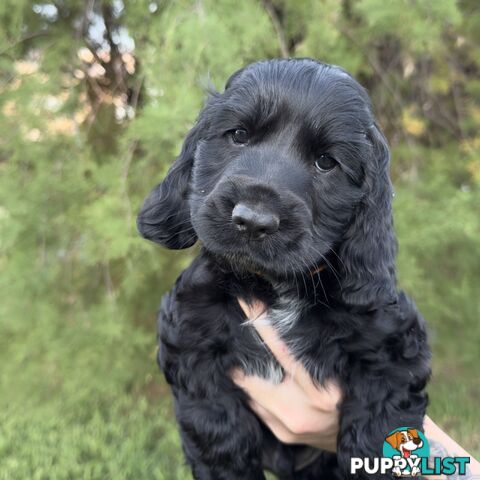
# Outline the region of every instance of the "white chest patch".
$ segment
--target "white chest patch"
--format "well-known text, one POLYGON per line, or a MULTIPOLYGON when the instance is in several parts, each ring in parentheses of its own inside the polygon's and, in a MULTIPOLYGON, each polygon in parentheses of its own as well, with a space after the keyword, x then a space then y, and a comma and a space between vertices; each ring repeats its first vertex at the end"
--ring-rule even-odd
POLYGON ((282 335, 287 334, 290 329, 297 321, 301 315, 304 309, 304 302, 295 297, 282 296, 274 307, 268 311, 268 319, 270 324, 282 335))
MULTIPOLYGON (((246 321, 243 326, 252 330, 252 334, 255 340, 264 350, 264 355, 252 358, 241 358, 242 367, 247 375, 258 375, 270 381, 275 384, 279 384, 284 379, 284 373, 282 368, 258 334, 251 321, 246 321)), ((266 318, 257 320, 254 322, 260 322, 264 321, 273 326, 278 333, 283 336, 287 335, 290 328, 296 323, 303 311, 304 307, 304 303, 297 298, 281 296, 274 307, 268 310, 266 318)))

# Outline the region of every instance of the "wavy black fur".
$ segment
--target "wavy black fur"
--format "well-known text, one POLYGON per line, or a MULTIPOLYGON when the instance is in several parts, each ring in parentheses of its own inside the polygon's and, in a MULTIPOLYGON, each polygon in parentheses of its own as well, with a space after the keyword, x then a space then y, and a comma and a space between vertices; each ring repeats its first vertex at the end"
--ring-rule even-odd
POLYGON ((168 175, 149 195, 137 219, 140 234, 171 249, 187 248, 200 239, 203 251, 179 278, 174 288, 164 297, 159 318, 159 363, 172 389, 185 454, 196 479, 264 479, 263 468, 269 468, 283 479, 323 479, 350 478, 350 457, 380 457, 385 436, 400 425, 421 429, 427 401, 424 389, 429 376, 430 355, 423 320, 405 294, 397 292, 395 276, 395 238, 392 223, 388 146, 374 119, 367 92, 344 70, 308 59, 259 61, 232 75, 223 94, 211 94, 168 175), (275 439, 248 407, 245 393, 234 385, 228 373, 236 366, 267 377, 276 364, 248 324, 237 302, 236 297, 261 298, 275 314, 272 321, 293 352, 319 384, 336 378, 345 393, 340 406, 341 420, 337 455, 322 451, 311 464, 299 469, 296 460, 303 447, 284 444, 275 439), (277 232, 258 238, 239 231, 232 222, 232 208, 242 202, 278 216, 280 223, 277 232), (335 163, 332 169, 318 170, 314 161, 326 156, 335 163), (248 142, 239 145, 231 135, 237 129, 247 130, 248 142))

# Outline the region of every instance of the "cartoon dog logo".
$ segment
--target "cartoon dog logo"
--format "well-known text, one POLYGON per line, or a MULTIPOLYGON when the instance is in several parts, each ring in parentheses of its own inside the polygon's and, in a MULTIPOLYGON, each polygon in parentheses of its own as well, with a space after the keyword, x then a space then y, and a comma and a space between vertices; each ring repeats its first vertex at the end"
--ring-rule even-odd
MULTIPOLYGON (((419 457, 411 452, 423 447, 423 442, 416 429, 407 429, 405 430, 397 431, 385 438, 385 441, 401 454, 393 457, 394 458, 409 458, 414 459, 419 457)), ((412 467, 411 476, 416 476, 420 474, 420 469, 417 467, 412 467)), ((402 474, 399 467, 393 469, 393 473, 399 476, 402 474)))

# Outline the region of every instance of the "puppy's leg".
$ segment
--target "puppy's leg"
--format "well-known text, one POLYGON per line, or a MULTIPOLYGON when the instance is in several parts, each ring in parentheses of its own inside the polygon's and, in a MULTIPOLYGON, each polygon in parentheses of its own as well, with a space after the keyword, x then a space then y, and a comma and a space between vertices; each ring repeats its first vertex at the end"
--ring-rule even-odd
POLYGON ((424 390, 430 374, 430 351, 428 345, 425 324, 412 302, 404 294, 400 294, 397 302, 376 311, 371 315, 359 317, 363 326, 344 346, 350 357, 349 374, 344 380, 344 399, 342 403, 339 439, 337 447, 338 462, 346 478, 363 479, 384 479, 395 478, 393 473, 383 474, 367 474, 363 471, 355 475, 350 474, 350 463, 352 457, 375 459, 382 457, 385 438, 394 430, 400 427, 405 427, 422 430, 428 398, 424 390))
POLYGON ((239 399, 223 394, 217 397, 202 400, 190 398, 178 391, 176 397, 176 414, 179 422, 183 448, 188 462, 192 468, 193 475, 196 480, 265 480, 261 459, 262 431, 256 418, 242 403, 239 399))
POLYGON ((235 386, 228 373, 232 367, 230 355, 228 325, 221 325, 222 317, 229 318, 220 308, 211 307, 211 301, 203 310, 199 305, 199 294, 197 288, 196 297, 188 292, 187 298, 198 298, 193 312, 187 300, 181 304, 176 301, 175 290, 163 298, 158 324, 159 342, 158 363, 171 387, 175 397, 175 409, 180 429, 183 447, 188 462, 192 468, 194 478, 198 480, 263 480, 264 476, 261 462, 263 434, 259 422, 247 406, 247 400, 243 391, 235 386), (214 315, 216 322, 210 321, 214 315))

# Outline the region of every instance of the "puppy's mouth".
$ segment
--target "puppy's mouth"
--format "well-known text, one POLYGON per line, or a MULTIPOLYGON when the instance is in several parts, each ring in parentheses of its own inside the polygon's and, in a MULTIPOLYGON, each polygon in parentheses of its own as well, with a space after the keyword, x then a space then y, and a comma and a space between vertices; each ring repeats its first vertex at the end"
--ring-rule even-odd
POLYGON ((404 458, 406 458, 410 457, 411 451, 402 446, 401 449, 402 447, 402 454, 404 458))
POLYGON ((199 237, 205 249, 218 260, 222 263, 231 266, 234 271, 259 274, 264 275, 272 275, 287 274, 296 270, 297 266, 291 257, 294 252, 288 252, 280 241, 274 241, 270 238, 261 238, 254 236, 246 235, 242 238, 234 234, 229 235, 227 226, 214 238, 210 235, 203 235, 199 232, 199 237))
POLYGON ((229 215, 223 215, 219 209, 206 205, 200 209, 195 219, 192 219, 196 231, 205 249, 223 263, 229 264, 234 271, 264 274, 274 276, 288 276, 293 273, 299 273, 308 269, 307 261, 309 246, 312 242, 312 234, 304 219, 309 217, 303 212, 297 212, 293 211, 291 216, 280 215, 267 209, 255 209, 248 205, 241 204, 235 206, 229 215))

